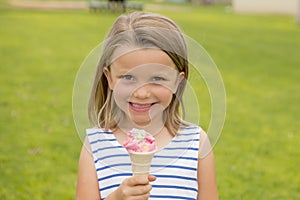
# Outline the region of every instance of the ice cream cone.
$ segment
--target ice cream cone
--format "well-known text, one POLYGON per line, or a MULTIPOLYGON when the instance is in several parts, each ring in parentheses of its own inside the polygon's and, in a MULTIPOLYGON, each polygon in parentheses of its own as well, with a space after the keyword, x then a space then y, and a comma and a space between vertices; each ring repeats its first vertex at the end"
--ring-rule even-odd
POLYGON ((153 152, 129 152, 130 157, 132 166, 132 169, 133 175, 148 175, 149 173, 152 159, 156 151, 151 151, 153 152))

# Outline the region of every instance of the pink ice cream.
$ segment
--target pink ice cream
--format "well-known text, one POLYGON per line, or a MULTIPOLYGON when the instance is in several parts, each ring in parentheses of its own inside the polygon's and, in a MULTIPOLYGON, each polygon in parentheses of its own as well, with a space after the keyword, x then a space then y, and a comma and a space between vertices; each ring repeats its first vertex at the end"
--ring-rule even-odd
POLYGON ((124 142, 123 146, 130 152, 152 152, 156 150, 156 146, 155 139, 152 135, 144 130, 134 128, 130 131, 128 133, 128 139, 124 142))

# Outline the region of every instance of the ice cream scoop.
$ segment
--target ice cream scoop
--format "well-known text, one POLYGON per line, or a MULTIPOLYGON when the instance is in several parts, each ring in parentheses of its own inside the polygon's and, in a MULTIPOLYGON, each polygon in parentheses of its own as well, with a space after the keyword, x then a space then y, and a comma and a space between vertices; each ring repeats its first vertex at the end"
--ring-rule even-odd
POLYGON ((156 151, 156 147, 155 138, 149 133, 144 130, 138 129, 132 129, 132 130, 128 132, 128 139, 124 142, 123 146, 126 148, 129 153, 131 161, 133 174, 135 175, 139 174, 148 175, 149 173, 152 159, 156 151))
POLYGON ((155 139, 152 135, 144 130, 134 128, 130 131, 128 133, 128 140, 125 141, 123 145, 129 152, 151 152, 156 150, 156 146, 155 139))

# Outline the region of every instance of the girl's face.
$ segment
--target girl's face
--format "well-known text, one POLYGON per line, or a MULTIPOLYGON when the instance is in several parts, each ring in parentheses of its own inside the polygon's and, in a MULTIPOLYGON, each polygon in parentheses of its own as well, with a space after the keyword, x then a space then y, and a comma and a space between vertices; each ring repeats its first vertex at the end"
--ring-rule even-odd
POLYGON ((155 49, 144 49, 132 51, 121 56, 114 60, 110 67, 110 70, 106 69, 104 71, 109 84, 110 89, 113 90, 114 99, 119 108, 125 113, 125 120, 130 120, 124 122, 132 122, 139 126, 146 126, 151 124, 151 122, 155 123, 159 123, 163 122, 163 111, 168 107, 171 102, 173 94, 176 92, 178 85, 184 76, 184 73, 178 73, 175 65, 168 55, 163 51, 155 49))

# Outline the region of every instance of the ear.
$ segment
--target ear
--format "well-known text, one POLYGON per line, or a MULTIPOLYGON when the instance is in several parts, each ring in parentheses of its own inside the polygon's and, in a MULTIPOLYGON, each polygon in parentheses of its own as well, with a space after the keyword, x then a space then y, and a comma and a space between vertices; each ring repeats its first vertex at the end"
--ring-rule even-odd
POLYGON ((184 72, 180 72, 178 76, 178 83, 179 81, 178 85, 184 78, 185 80, 185 73, 184 72))
POLYGON ((113 80, 112 79, 110 70, 106 67, 104 67, 103 72, 106 78, 110 89, 113 90, 113 80))
POLYGON ((173 91, 174 95, 177 91, 178 87, 181 82, 181 81, 185 79, 185 73, 184 72, 180 72, 178 75, 176 82, 175 89, 173 91))

